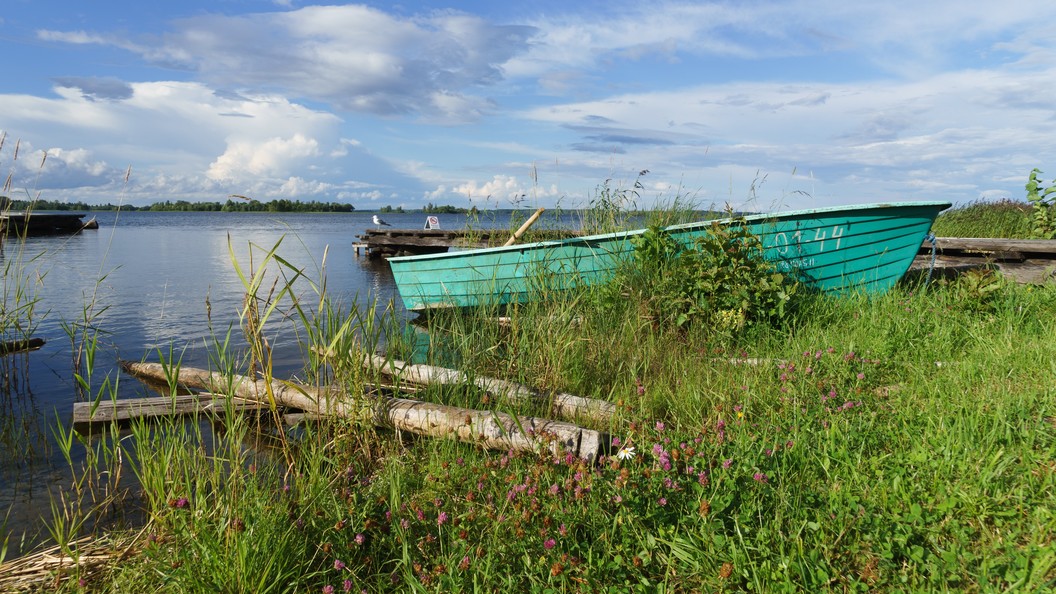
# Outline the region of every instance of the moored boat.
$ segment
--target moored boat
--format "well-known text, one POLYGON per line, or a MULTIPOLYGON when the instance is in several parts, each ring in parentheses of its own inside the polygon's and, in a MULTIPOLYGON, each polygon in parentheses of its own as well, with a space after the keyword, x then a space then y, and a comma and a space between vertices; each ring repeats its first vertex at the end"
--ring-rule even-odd
MULTIPOLYGON (((713 224, 744 225, 761 240, 765 259, 773 261, 780 270, 794 275, 809 288, 824 292, 860 291, 879 294, 891 288, 907 271, 938 213, 950 206, 949 202, 896 202, 801 210, 676 225, 664 228, 673 238, 686 246, 708 233, 713 224)), ((634 250, 633 239, 646 230, 637 230, 500 247, 392 258, 388 259, 400 294, 407 310, 423 310, 440 307, 460 307, 530 301, 550 290, 559 290, 605 282, 634 250)))

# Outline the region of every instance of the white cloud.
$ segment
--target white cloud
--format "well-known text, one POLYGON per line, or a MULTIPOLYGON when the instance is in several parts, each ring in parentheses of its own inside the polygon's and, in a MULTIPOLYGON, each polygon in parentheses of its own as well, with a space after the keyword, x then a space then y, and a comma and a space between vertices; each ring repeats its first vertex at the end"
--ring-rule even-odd
POLYGON ((286 197, 295 199, 306 198, 310 199, 316 196, 325 195, 329 195, 334 185, 323 182, 307 180, 294 176, 287 179, 278 189, 278 193, 286 197))
POLYGON ((488 206, 503 208, 509 208, 513 205, 534 204, 537 199, 544 198, 552 198, 558 195, 558 189, 556 185, 543 187, 528 180, 522 181, 515 176, 501 175, 496 175, 490 180, 481 181, 471 180, 449 187, 445 185, 439 185, 434 191, 427 193, 425 197, 434 199, 453 196, 463 197, 472 203, 477 204, 483 207, 488 206))
POLYGON ((533 31, 530 27, 492 24, 479 17, 448 12, 404 19, 364 5, 336 6, 311 6, 289 11, 228 16, 211 14, 174 21, 174 31, 164 36, 161 44, 134 44, 127 40, 79 31, 66 32, 46 30, 37 33, 42 40, 81 44, 109 44, 133 51, 158 64, 192 69, 213 86, 230 89, 250 89, 257 93, 278 88, 288 95, 326 101, 343 109, 386 115, 416 113, 431 119, 465 121, 491 109, 491 104, 476 92, 503 79, 502 64, 522 49, 533 31))
POLYGON ((106 31, 37 29, 38 41, 76 45, 75 57, 108 45, 142 56, 145 70, 109 76, 97 56, 91 70, 74 60, 42 78, 56 84, 52 95, 0 94, 0 112, 9 131, 55 149, 58 186, 82 180, 89 191, 133 163, 133 196, 156 199, 166 186, 191 198, 253 192, 256 197, 322 194, 353 200, 481 200, 488 196, 504 205, 523 196, 584 199, 603 179, 629 179, 640 169, 651 169, 643 194, 669 194, 687 186, 719 201, 744 192, 761 175, 772 202, 806 190, 843 202, 896 197, 949 197, 965 199, 1023 185, 1013 172, 1027 171, 1056 148, 1053 104, 1044 91, 1056 84, 1056 50, 1045 28, 1056 10, 1047 0, 1013 0, 1005 3, 921 2, 851 3, 834 0, 747 3, 678 1, 573 3, 538 14, 534 5, 505 5, 489 12, 494 20, 449 10, 414 14, 402 7, 387 10, 361 5, 292 7, 290 0, 271 0, 284 10, 246 14, 203 13, 167 23, 167 32, 130 38, 106 31), (195 81, 158 81, 153 66, 172 68, 195 81), (531 162, 545 163, 537 183, 524 173, 531 162), (790 171, 812 171, 810 179, 790 171))
POLYGON ((302 159, 319 155, 319 143, 314 139, 308 138, 301 134, 297 134, 289 138, 271 138, 262 142, 240 141, 230 142, 226 151, 215 160, 209 167, 206 174, 209 178, 219 181, 234 181, 252 177, 272 177, 284 175, 299 165, 302 159))

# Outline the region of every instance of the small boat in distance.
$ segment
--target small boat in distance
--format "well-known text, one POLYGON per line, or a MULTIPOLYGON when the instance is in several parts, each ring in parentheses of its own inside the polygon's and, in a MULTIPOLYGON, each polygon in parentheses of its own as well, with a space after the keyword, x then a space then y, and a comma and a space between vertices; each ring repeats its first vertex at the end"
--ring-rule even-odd
MULTIPOLYGON (((762 242, 764 257, 774 262, 780 271, 793 274, 808 287, 823 292, 859 291, 876 294, 887 291, 906 273, 939 212, 951 206, 948 201, 867 204, 752 215, 741 218, 699 221, 664 228, 674 239, 687 246, 708 233, 714 223, 746 225, 762 242)), ((405 308, 416 311, 442 307, 462 307, 532 301, 546 292, 607 282, 634 250, 633 239, 646 230, 637 230, 499 247, 392 258, 388 260, 405 308)))

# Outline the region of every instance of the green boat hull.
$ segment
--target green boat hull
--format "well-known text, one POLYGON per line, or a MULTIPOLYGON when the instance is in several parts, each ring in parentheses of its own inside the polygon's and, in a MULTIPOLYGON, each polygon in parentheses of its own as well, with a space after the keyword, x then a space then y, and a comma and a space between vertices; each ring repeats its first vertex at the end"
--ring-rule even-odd
MULTIPOLYGON (((765 257, 775 263, 780 271, 794 274, 809 287, 822 292, 859 291, 875 295, 887 291, 906 273, 938 213, 950 206, 949 202, 903 202, 828 208, 749 216, 739 220, 761 239, 765 257)), ((633 239, 645 230, 623 232, 502 247, 393 258, 388 259, 404 306, 410 310, 524 302, 539 299, 551 292, 606 282, 633 251, 633 239)), ((715 220, 666 227, 672 237, 687 246, 708 233, 715 220)), ((719 220, 718 224, 731 224, 731 219, 719 220)))

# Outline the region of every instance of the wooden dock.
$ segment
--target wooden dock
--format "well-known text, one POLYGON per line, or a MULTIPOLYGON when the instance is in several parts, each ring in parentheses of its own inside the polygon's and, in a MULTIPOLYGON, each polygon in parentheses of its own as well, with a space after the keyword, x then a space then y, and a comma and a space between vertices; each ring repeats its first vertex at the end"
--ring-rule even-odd
MULTIPOLYGON (((939 237, 936 241, 935 275, 950 277, 970 270, 995 269, 1016 282, 1026 284, 1040 284, 1056 282, 1056 240, 1034 240, 971 238, 953 238, 939 237)), ((930 241, 924 241, 911 270, 915 274, 927 273, 931 266, 932 245, 930 241)))
MULTIPOLYGON (((461 230, 372 228, 357 237, 359 241, 353 244, 357 257, 362 252, 371 257, 387 257, 399 255, 414 255, 445 252, 451 247, 466 248, 499 246, 511 237, 511 231, 504 229, 465 229, 461 230)), ((565 230, 531 230, 524 241, 538 241, 554 239, 563 239, 580 235, 579 231, 565 230)))
POLYGON ((81 213, 50 213, 28 212, 10 212, 0 214, 0 233, 5 236, 12 235, 20 237, 49 235, 72 234, 77 233, 85 229, 97 229, 98 225, 94 218, 86 222, 82 220, 85 214, 81 213))

